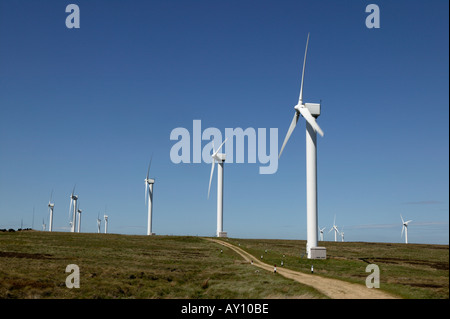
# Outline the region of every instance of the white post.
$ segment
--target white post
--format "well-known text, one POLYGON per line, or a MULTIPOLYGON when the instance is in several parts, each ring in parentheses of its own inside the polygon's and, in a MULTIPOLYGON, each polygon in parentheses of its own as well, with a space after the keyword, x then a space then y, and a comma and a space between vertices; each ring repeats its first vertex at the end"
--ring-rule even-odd
POLYGON ((224 161, 218 161, 218 178, 217 199, 217 238, 223 231, 223 197, 224 165, 224 161))
POLYGON ((405 242, 407 245, 408 241, 408 228, 406 225, 405 230, 405 242))
POLYGON ((49 231, 52 232, 53 216, 53 208, 55 208, 51 206, 50 208, 50 212, 49 225, 49 231))
POLYGON ((107 232, 108 218, 108 216, 106 215, 104 216, 105 220, 105 235, 107 232))
POLYGON ((317 169, 316 146, 316 140, 317 134, 310 124, 306 120, 306 164, 307 196, 307 244, 306 248, 307 252, 307 257, 311 259, 311 247, 317 247, 318 242, 317 237, 318 222, 317 224, 317 169))
POLYGON ((153 182, 150 182, 148 186, 149 187, 148 198, 148 220, 147 231, 147 235, 152 235, 152 209, 153 191, 153 182))

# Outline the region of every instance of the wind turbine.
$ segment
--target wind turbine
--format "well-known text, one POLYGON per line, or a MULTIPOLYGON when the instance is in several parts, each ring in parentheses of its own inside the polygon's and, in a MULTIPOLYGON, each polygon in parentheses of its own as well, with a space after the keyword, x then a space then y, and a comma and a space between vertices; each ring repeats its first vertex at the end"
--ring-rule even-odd
POLYGON ((313 103, 303 103, 303 91, 305 68, 307 52, 309 40, 309 32, 308 34, 303 64, 302 76, 299 99, 297 105, 294 106, 295 111, 294 116, 287 133, 279 154, 279 158, 280 158, 285 146, 297 124, 300 114, 305 118, 306 122, 306 169, 307 191, 307 240, 306 249, 308 258, 312 258, 311 251, 311 247, 317 247, 318 216, 317 207, 317 164, 316 135, 317 131, 321 136, 325 135, 315 120, 320 114, 320 110, 321 104, 313 103))
POLYGON ((218 163, 218 176, 217 181, 218 179, 217 194, 217 226, 216 237, 227 237, 227 233, 223 231, 223 195, 224 173, 224 163, 226 158, 226 154, 222 153, 218 153, 227 140, 226 138, 225 141, 221 144, 217 150, 214 150, 214 141, 212 141, 212 150, 213 152, 211 156, 212 158, 212 164, 208 192, 208 199, 209 199, 211 184, 213 176, 216 160, 218 163))
POLYGON ((151 157, 148 167, 147 175, 145 181, 145 202, 147 206, 148 204, 148 218, 147 231, 147 235, 154 235, 154 233, 152 233, 152 218, 153 198, 153 186, 156 180, 149 178, 149 173, 152 160, 152 158, 151 157))
POLYGON ((334 218, 334 222, 332 227, 329 232, 331 232, 333 229, 335 233, 335 242, 337 242, 337 233, 339 233, 339 231, 336 225, 335 226, 335 222, 336 216, 334 218))
POLYGON ((45 221, 43 217, 43 221, 42 226, 44 232, 46 228, 46 226, 45 221))
POLYGON ((403 225, 402 228, 401 236, 403 237, 403 233, 405 233, 405 242, 407 245, 408 241, 408 224, 413 220, 409 220, 405 222, 402 216, 403 215, 399 215, 401 216, 402 224, 403 225))
POLYGON ((98 213, 97 221, 97 225, 98 233, 100 233, 101 225, 101 218, 100 220, 99 215, 98 213))
MULTIPOLYGON (((81 215, 82 211, 79 207, 77 211, 78 213, 78 219, 77 232, 80 233, 81 225, 81 215)), ((79 206, 80 208, 80 205, 79 206)))
POLYGON ((319 227, 320 235, 320 240, 323 241, 324 241, 324 238, 323 234, 326 227, 323 227, 321 230, 319 227))
POLYGON ((105 235, 107 233, 108 219, 108 215, 104 215, 105 225, 105 235))
POLYGON ((342 228, 340 232, 341 237, 341 241, 344 242, 344 233, 343 229, 344 231, 344 226, 342 226, 342 228))
POLYGON ((52 190, 48 205, 49 209, 49 215, 50 213, 49 220, 49 231, 52 232, 53 220, 54 203, 50 202, 52 201, 52 196, 53 190, 52 190))
POLYGON ((75 185, 71 194, 70 199, 71 199, 69 209, 69 218, 70 220, 70 216, 72 207, 73 206, 72 216, 72 220, 70 222, 71 230, 69 231, 74 232, 75 232, 76 219, 77 209, 77 204, 78 196, 74 194, 75 188, 76 185, 75 185))

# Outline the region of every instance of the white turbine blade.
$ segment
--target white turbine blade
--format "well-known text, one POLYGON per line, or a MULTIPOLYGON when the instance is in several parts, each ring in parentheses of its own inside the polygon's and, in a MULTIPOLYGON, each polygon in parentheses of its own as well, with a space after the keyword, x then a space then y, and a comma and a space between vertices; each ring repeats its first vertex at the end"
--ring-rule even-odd
POLYGON ((404 223, 407 225, 413 220, 409 220, 404 223))
POLYGON ((217 150, 218 151, 215 151, 214 155, 216 155, 220 150, 227 140, 229 138, 226 138, 224 142, 221 144, 217 150))
POLYGON ((147 189, 148 185, 147 180, 145 180, 145 205, 147 205, 147 189))
POLYGON ((403 237, 403 233, 404 233, 405 226, 404 225, 402 226, 401 239, 403 237))
POLYGON ((211 184, 214 171, 215 161, 214 157, 212 160, 212 165, 210 177, 209 183, 208 194, 208 199, 209 199, 211 184))
POLYGON ((313 128, 316 131, 322 136, 325 134, 323 132, 317 123, 315 119, 311 114, 308 108, 304 107, 301 107, 299 108, 300 112, 305 119, 313 128))
POLYGON ((308 45, 309 41, 309 32, 308 34, 306 46, 304 58, 303 68, 302 72, 302 76, 300 92, 299 99, 299 104, 302 104, 303 92, 304 77, 306 61, 308 45))
POLYGON ((285 146, 297 124, 299 117, 299 113, 296 111, 292 120, 289 128, 287 133, 280 151, 278 159, 279 158, 280 158, 285 146))
POLYGON ((71 195, 71 199, 69 209, 69 220, 71 220, 71 215, 72 207, 73 199, 71 195))
POLYGON ((402 215, 400 215, 403 225, 404 223, 404 219, 403 221, 402 215))
POLYGON ((146 176, 147 180, 149 177, 149 173, 152 161, 152 159, 153 155, 152 155, 150 160, 147 173, 147 178, 146 176))

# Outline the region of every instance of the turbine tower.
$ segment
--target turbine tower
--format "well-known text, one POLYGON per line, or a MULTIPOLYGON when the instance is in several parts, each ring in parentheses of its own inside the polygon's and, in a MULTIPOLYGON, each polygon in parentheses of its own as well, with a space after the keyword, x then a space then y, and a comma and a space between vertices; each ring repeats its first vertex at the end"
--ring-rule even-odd
POLYGON ((405 243, 408 244, 408 224, 413 220, 409 220, 405 222, 403 219, 402 215, 400 215, 402 222, 402 226, 403 224, 402 229, 401 235, 403 238, 403 233, 405 233, 405 243))
POLYGON ((335 221, 336 217, 335 215, 333 225, 330 230, 329 232, 332 232, 330 231, 334 230, 335 236, 335 242, 337 242, 337 235, 339 232, 339 231, 336 225, 335 226, 335 221))
POLYGON ((76 185, 75 185, 71 194, 70 199, 71 199, 70 203, 69 212, 69 218, 70 220, 70 215, 72 211, 72 217, 70 222, 71 230, 69 231, 74 232, 75 232, 76 219, 77 209, 77 204, 78 196, 74 194, 75 188, 76 185), (71 210, 72 208, 73 205, 73 210, 71 210))
POLYGON ((53 190, 52 190, 48 205, 49 209, 49 215, 50 213, 49 220, 49 231, 52 232, 53 222, 53 215, 54 207, 54 203, 51 202, 52 198, 52 196, 53 190))
POLYGON ((316 122, 316 118, 320 115, 320 110, 321 104, 313 103, 303 103, 303 91, 305 68, 307 52, 309 40, 309 32, 308 34, 303 64, 302 78, 298 103, 294 108, 295 110, 294 116, 287 133, 279 154, 279 158, 280 158, 284 148, 297 124, 300 114, 303 116, 306 121, 306 177, 307 183, 306 187, 307 197, 307 241, 306 248, 308 259, 315 258, 311 253, 311 248, 317 247, 318 239, 317 233, 318 231, 317 190, 317 160, 316 139, 317 131, 322 137, 324 133, 316 122))
POLYGON ((324 238, 323 234, 326 227, 321 228, 323 229, 319 229, 320 233, 320 241, 324 241, 324 238))
POLYGON ((101 230, 101 218, 100 220, 99 215, 98 213, 97 222, 97 228, 99 234, 101 230))
POLYGON ((214 150, 214 141, 212 141, 212 152, 213 150, 212 159, 212 165, 209 183, 208 194, 208 199, 209 199, 211 184, 215 166, 215 162, 218 161, 218 168, 217 205, 217 224, 216 237, 227 237, 227 233, 223 231, 223 195, 224 173, 224 163, 226 158, 226 154, 222 153, 218 153, 222 147, 225 143, 227 139, 221 144, 217 150, 214 150))
POLYGON ((152 158, 151 157, 148 167, 147 175, 145 181, 145 200, 146 204, 148 207, 148 216, 147 231, 147 235, 154 235, 156 234, 152 232, 152 219, 153 199, 153 186, 156 180, 149 178, 149 173, 152 160, 152 158))
POLYGON ((104 215, 105 225, 105 235, 107 233, 108 219, 108 215, 104 215))
POLYGON ((81 215, 82 211, 79 207, 77 211, 78 213, 78 219, 77 232, 80 233, 81 227, 81 215))

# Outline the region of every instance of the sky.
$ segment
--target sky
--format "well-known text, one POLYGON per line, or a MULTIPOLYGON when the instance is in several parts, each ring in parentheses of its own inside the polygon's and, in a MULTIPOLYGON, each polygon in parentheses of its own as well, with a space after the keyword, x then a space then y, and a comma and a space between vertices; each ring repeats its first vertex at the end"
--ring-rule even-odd
MULTIPOLYGON (((325 134, 317 138, 318 225, 325 228, 325 240, 335 240, 330 230, 335 217, 338 228, 344 227, 345 241, 403 242, 401 216, 409 220, 408 240, 412 243, 449 244, 449 2, 443 0, 423 1, 245 1, 187 0, 154 1, 96 0, 48 1, 0 0, 0 228, 32 227, 41 230, 43 220, 48 225, 48 201, 53 191, 54 213, 54 231, 68 231, 70 195, 75 184, 82 215, 82 232, 97 232, 97 215, 109 215, 108 233, 146 235, 147 215, 143 186, 149 160, 153 157, 150 176, 155 179, 153 203, 153 232, 159 235, 214 236, 216 231, 216 169, 209 200, 207 196, 211 162, 193 163, 194 142, 209 151, 210 139, 194 141, 194 120, 201 120, 201 132, 214 127, 225 137, 225 129, 253 128, 269 149, 269 134, 280 150, 297 104, 307 35, 310 33, 303 97, 305 102, 321 103, 321 114, 317 121, 325 134), (180 141, 169 138, 175 128, 183 128, 190 133, 191 163, 174 163, 170 151, 180 141), (366 6, 373 3, 379 6, 380 28, 368 28, 366 6), (68 28, 66 7, 73 3, 79 6, 79 28, 68 28), (266 129, 267 140, 262 139, 259 129, 266 129)), ((244 164, 227 157, 224 180, 224 229, 231 238, 306 239, 306 171, 305 120, 301 118, 272 174, 260 174, 261 160, 251 163, 247 141, 244 164)), ((232 149, 227 143, 221 151, 230 154, 232 149)))

